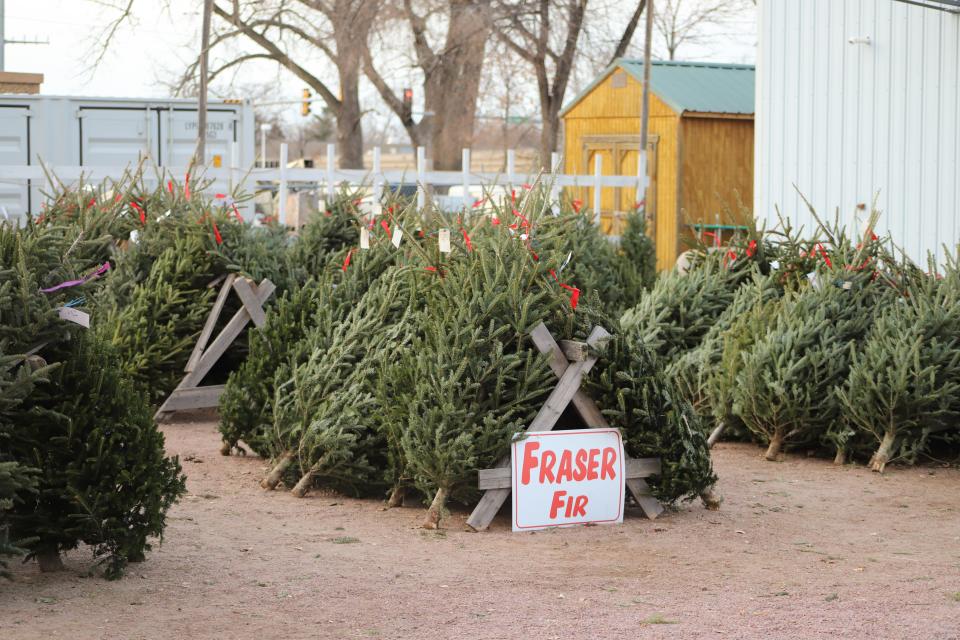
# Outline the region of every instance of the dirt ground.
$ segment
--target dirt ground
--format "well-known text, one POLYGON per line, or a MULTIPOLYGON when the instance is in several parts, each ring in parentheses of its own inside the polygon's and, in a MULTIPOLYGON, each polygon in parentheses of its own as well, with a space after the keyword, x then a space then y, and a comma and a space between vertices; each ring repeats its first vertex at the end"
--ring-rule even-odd
POLYGON ((89 551, 79 550, 66 557, 68 572, 41 575, 34 564, 14 566, 15 582, 0 584, 0 639, 330 638, 805 638, 960 639, 960 470, 936 468, 895 469, 882 476, 856 467, 837 468, 828 462, 791 456, 783 463, 766 463, 753 446, 721 444, 714 453, 724 504, 719 512, 707 512, 697 502, 650 522, 631 512, 623 525, 512 534, 505 514, 484 534, 463 531, 466 512, 454 513, 443 532, 418 529, 422 508, 383 510, 380 502, 314 494, 299 500, 282 491, 267 494, 257 486, 265 465, 259 458, 220 457, 214 422, 200 421, 164 426, 169 451, 180 456, 188 476, 189 495, 171 511, 165 541, 118 583, 83 575, 90 567, 89 551))

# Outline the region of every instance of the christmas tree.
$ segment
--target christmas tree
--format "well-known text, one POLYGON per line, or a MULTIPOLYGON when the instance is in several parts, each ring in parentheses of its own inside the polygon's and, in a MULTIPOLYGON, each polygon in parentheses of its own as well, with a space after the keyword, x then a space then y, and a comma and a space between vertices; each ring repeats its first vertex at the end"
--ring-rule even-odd
POLYGON ((929 276, 910 290, 910 296, 883 308, 860 347, 852 350, 849 375, 838 392, 844 413, 844 421, 849 427, 834 436, 845 449, 856 449, 860 435, 865 434, 873 444, 879 443, 869 462, 871 469, 882 472, 892 458, 912 462, 929 444, 930 438, 956 429, 960 408, 956 398, 960 389, 960 308, 956 284, 950 281, 943 283, 929 276))

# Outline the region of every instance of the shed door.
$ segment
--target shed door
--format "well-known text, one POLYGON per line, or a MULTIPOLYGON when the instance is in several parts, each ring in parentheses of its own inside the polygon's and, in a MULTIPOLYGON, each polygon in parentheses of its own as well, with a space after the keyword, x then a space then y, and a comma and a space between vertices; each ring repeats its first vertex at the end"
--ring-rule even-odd
POLYGON ((87 107, 81 106, 78 113, 80 122, 79 127, 80 137, 79 164, 83 166, 93 166, 123 168, 137 164, 142 157, 156 157, 153 143, 156 137, 155 116, 149 109, 136 107, 87 107))
MULTIPOLYGON (((30 165, 29 107, 24 106, 0 106, 0 165, 9 166, 17 166, 30 165)), ((27 180, 0 181, 0 220, 8 217, 12 219, 23 217, 30 209, 30 186, 27 180)))
MULTIPOLYGON (((639 135, 599 135, 583 137, 583 160, 586 173, 593 174, 595 158, 599 155, 602 161, 602 175, 633 176, 637 174, 637 149, 639 142, 639 135)), ((602 188, 601 199, 601 227, 604 233, 620 236, 625 228, 626 217, 637 205, 636 192, 635 188, 615 187, 602 188)), ((647 193, 644 199, 645 211, 648 221, 648 234, 652 235, 657 189, 657 149, 659 136, 650 134, 648 138, 647 153, 647 167, 649 182, 647 193)), ((584 187, 581 196, 585 206, 593 207, 593 187, 584 187)))

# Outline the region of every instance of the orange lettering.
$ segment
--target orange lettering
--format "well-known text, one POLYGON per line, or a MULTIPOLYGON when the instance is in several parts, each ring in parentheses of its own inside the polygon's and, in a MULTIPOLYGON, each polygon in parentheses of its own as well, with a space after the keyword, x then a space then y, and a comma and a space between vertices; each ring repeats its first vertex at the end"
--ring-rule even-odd
POLYGON ((609 472, 609 478, 614 479, 616 476, 613 466, 616 460, 616 450, 610 447, 606 447, 603 452, 603 461, 601 473, 601 479, 606 479, 609 472))
POLYGON ((573 475, 574 480, 578 481, 582 481, 586 476, 587 450, 583 449, 579 449, 576 454, 576 468, 573 475))
POLYGON ((555 491, 553 496, 549 515, 550 519, 554 519, 557 517, 559 509, 564 506, 564 496, 566 496, 566 491, 555 491))
POLYGON ((596 480, 598 477, 597 470, 600 462, 597 459, 600 453, 600 449, 591 449, 589 453, 589 462, 587 474, 587 480, 596 480))
POLYGON ((584 495, 576 496, 572 513, 572 517, 586 517, 585 508, 588 502, 588 496, 584 495))
POLYGON ((542 485, 546 480, 552 483, 554 482, 553 467, 556 460, 556 455, 553 451, 547 450, 543 453, 539 481, 542 485))
POLYGON ((560 462, 559 469, 557 475, 557 483, 563 482, 565 477, 567 481, 572 480, 572 455, 570 449, 563 451, 560 462))
POLYGON ((524 448, 522 469, 521 482, 524 485, 529 484, 531 471, 534 468, 538 466, 538 458, 534 455, 539 448, 540 444, 538 442, 530 441, 525 444, 524 448))

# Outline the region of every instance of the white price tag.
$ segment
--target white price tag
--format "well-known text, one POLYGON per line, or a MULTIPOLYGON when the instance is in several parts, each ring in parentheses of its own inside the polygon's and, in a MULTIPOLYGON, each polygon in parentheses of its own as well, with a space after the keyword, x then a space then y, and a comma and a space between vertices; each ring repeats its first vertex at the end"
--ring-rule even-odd
POLYGON ((89 328, 90 324, 90 318, 89 314, 74 308, 68 307, 60 307, 58 310, 59 317, 64 320, 83 326, 85 328, 89 328))
POLYGON ((369 230, 366 226, 362 226, 360 230, 360 249, 369 249, 369 243, 370 237, 369 230))
POLYGON ((398 225, 394 230, 392 236, 392 244, 397 248, 399 248, 403 236, 402 231, 398 225))
POLYGON ((439 251, 443 253, 451 253, 451 248, 450 229, 443 228, 439 230, 439 251))

